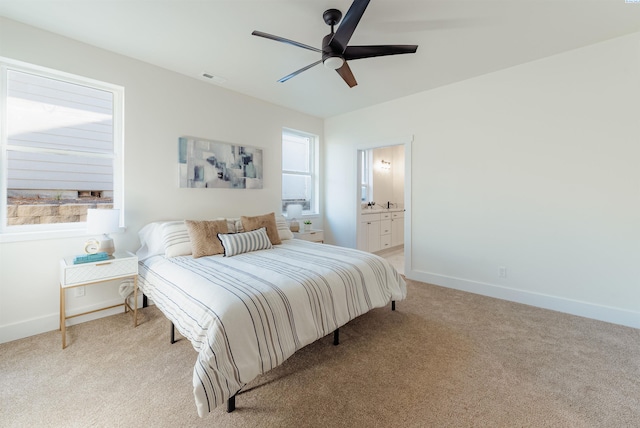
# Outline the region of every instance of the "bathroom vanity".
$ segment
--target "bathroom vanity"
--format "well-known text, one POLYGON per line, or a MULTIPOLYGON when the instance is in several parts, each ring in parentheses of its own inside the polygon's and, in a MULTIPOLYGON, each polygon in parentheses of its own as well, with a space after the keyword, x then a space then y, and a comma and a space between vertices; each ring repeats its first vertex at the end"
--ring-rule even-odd
POLYGON ((358 240, 357 245, 358 249, 370 252, 375 252, 388 249, 394 247, 404 245, 404 209, 397 208, 385 209, 373 209, 367 208, 362 210, 360 214, 359 225, 358 240))

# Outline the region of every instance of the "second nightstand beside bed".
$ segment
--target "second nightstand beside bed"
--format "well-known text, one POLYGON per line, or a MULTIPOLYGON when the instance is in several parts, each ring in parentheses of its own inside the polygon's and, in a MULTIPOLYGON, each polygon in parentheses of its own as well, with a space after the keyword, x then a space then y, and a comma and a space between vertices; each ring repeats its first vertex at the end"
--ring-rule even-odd
POLYGON ((302 231, 293 233, 295 239, 299 239, 313 242, 324 243, 324 235, 323 230, 316 230, 312 229, 312 230, 306 232, 302 231))

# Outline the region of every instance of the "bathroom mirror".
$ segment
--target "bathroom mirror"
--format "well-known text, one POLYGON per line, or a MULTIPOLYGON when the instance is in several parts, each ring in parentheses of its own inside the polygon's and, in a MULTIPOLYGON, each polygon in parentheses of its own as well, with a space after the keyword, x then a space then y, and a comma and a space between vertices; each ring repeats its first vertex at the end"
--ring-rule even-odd
POLYGON ((367 208, 370 202, 375 202, 374 209, 381 208, 387 208, 390 202, 390 208, 404 208, 404 181, 405 163, 404 145, 391 146, 366 150, 361 152, 361 167, 362 173, 360 199, 364 207, 367 208))

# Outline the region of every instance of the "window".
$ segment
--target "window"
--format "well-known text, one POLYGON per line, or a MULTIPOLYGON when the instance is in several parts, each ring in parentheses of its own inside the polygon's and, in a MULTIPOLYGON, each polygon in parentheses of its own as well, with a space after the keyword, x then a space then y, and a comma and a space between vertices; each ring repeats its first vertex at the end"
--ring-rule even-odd
POLYGON ((1 159, 5 172, 0 179, 2 212, 0 229, 3 233, 43 231, 72 228, 83 229, 88 208, 111 207, 122 208, 122 133, 123 89, 109 84, 0 58, 0 104, 4 113, 0 121, 1 137, 1 159))
POLYGON ((361 187, 360 198, 361 202, 368 202, 372 200, 373 189, 371 185, 372 181, 372 172, 370 167, 372 163, 373 151, 371 150, 364 151, 360 151, 361 175, 361 187))
POLYGON ((282 212, 286 213, 287 206, 291 204, 299 204, 303 206, 303 214, 310 215, 318 214, 319 210, 317 198, 318 192, 317 162, 318 156, 318 150, 317 137, 309 134, 291 130, 283 130, 282 143, 282 212))

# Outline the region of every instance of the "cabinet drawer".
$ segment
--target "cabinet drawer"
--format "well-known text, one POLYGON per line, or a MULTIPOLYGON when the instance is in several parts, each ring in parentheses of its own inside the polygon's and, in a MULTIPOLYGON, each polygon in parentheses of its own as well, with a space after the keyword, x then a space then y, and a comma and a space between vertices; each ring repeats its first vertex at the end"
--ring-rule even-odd
POLYGON ((321 243, 324 242, 324 234, 322 230, 312 230, 308 232, 295 232, 294 234, 294 238, 308 241, 321 243))
POLYGON ((361 216, 361 220, 359 221, 365 222, 378 221, 381 219, 380 214, 381 213, 374 213, 376 214, 370 213, 363 213, 361 216))
POLYGON ((108 260, 92 263, 73 265, 65 265, 61 270, 61 275, 60 282, 62 287, 67 287, 84 283, 105 280, 134 275, 138 274, 138 265, 136 257, 119 260, 108 260))
POLYGON ((391 247, 391 235, 389 234, 387 235, 383 235, 380 237, 381 249, 383 250, 391 247))
POLYGON ((391 213, 389 212, 383 212, 385 213, 381 213, 381 220, 386 220, 391 218, 391 213))
POLYGON ((393 212, 392 215, 392 219, 404 218, 404 212, 393 212))
POLYGON ((385 220, 382 220, 380 223, 380 231, 381 235, 391 234, 391 220, 387 220, 389 219, 385 220))

